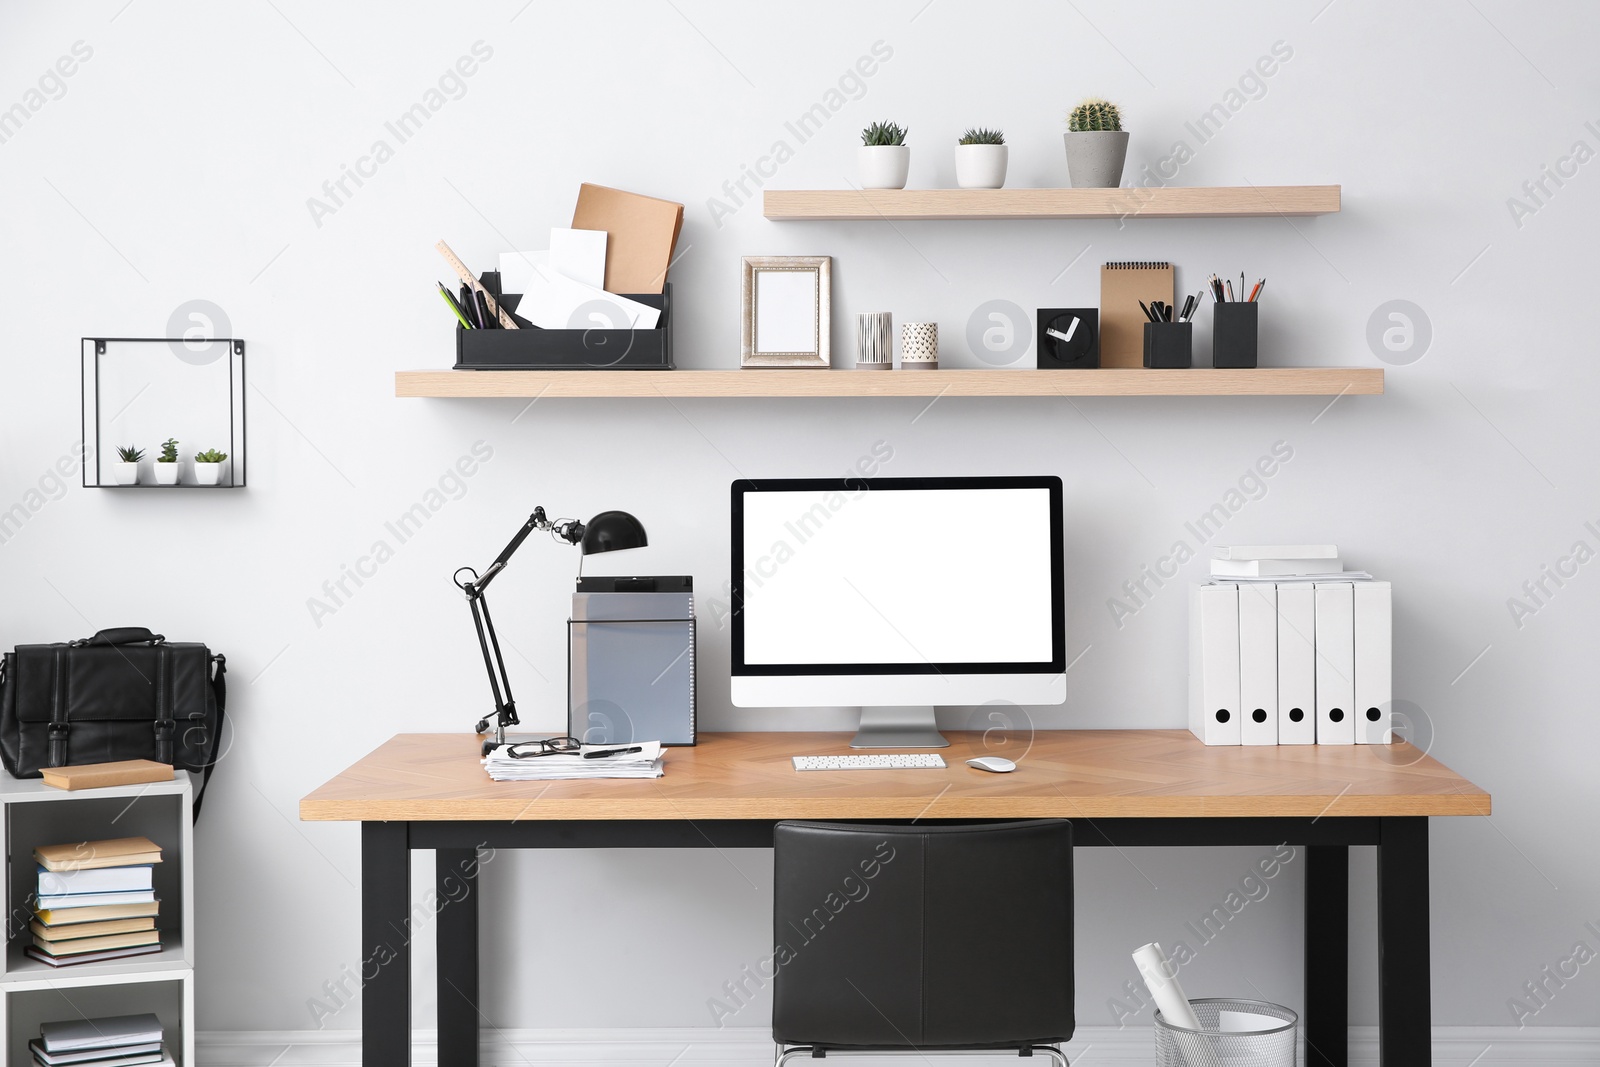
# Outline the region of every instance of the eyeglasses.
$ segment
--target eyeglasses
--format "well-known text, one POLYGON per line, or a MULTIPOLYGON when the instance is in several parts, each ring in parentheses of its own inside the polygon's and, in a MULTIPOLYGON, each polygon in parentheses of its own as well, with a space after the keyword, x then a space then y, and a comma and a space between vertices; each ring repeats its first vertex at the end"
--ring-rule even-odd
POLYGON ((560 736, 547 739, 515 743, 506 746, 506 752, 512 759, 521 759, 560 754, 572 754, 580 751, 582 743, 578 738, 570 736, 560 736))

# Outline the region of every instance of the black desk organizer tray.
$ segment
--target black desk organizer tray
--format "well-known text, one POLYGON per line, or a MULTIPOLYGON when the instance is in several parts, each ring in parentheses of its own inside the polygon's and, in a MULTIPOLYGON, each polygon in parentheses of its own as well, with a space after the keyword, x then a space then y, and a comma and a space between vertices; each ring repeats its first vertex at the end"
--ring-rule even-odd
POLYGON ((658 326, 653 329, 539 329, 514 314, 521 294, 501 295, 499 271, 484 273, 481 284, 511 313, 521 329, 456 329, 456 370, 673 370, 671 343, 671 283, 664 283, 662 294, 619 294, 661 310, 658 326))

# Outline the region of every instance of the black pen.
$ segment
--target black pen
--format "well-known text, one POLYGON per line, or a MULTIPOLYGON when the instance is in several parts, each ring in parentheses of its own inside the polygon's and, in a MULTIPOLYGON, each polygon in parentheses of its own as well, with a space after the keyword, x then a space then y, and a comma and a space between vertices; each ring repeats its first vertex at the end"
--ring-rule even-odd
POLYGON ((593 759, 604 758, 616 755, 639 753, 643 751, 641 746, 633 746, 633 747, 600 751, 594 751, 583 753, 582 759, 593 759))

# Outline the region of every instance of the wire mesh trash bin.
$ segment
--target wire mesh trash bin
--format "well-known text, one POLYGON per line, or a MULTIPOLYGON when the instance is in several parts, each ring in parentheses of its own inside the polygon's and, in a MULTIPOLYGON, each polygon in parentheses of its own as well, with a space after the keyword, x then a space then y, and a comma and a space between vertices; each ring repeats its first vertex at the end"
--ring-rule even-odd
POLYGON ((1199 1032, 1169 1024, 1158 1011, 1154 1016, 1158 1067, 1296 1067, 1298 1014, 1282 1006, 1261 1001, 1215 998, 1192 1000, 1191 1004, 1202 1028, 1199 1032), (1228 1032, 1221 1032, 1224 1023, 1228 1024, 1228 1032))

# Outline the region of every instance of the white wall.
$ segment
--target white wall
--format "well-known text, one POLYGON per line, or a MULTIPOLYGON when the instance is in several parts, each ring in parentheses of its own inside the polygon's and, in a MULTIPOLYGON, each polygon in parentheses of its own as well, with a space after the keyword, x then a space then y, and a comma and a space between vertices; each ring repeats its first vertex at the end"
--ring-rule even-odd
MULTIPOLYGON (((1600 621, 1600 579, 1585 565, 1518 626, 1506 601, 1581 540, 1600 549, 1594 426, 1593 248, 1600 164, 1588 164, 1520 222, 1506 202, 1578 143, 1600 149, 1592 42, 1600 17, 1590 4, 1299 2, 1290 4, 810 3, 351 5, 100 0, 82 5, 5 4, 0 21, 0 106, 41 104, 0 146, 4 378, 0 406, 0 506, 29 512, 0 546, 5 606, 0 645, 78 637, 103 625, 144 624, 228 653, 237 736, 199 827, 200 1026, 205 1030, 313 1028, 309 1000, 357 959, 358 829, 297 821, 298 798, 396 731, 466 731, 488 702, 465 609, 448 580, 454 567, 488 561, 536 503, 568 516, 621 506, 645 520, 654 546, 626 567, 692 574, 706 591, 727 579, 726 485, 735 475, 832 475, 885 440, 891 475, 1053 472, 1068 483, 1070 650, 1090 649, 1071 674, 1068 706, 1036 712, 1039 726, 1175 728, 1184 723, 1184 592, 1174 581, 1118 628, 1106 603, 1280 441, 1294 454, 1221 532, 1225 541, 1327 540, 1397 585, 1397 695, 1421 709, 1437 756, 1495 794, 1494 817, 1434 822, 1434 1014, 1441 1024, 1510 1024, 1507 999, 1593 934, 1600 866, 1586 832, 1596 812, 1593 627, 1600 621), (1268 364, 1380 365, 1366 338, 1369 315, 1395 298, 1424 308, 1433 339, 1422 360, 1389 370, 1387 396, 1366 398, 920 401, 444 402, 393 399, 394 370, 449 365, 452 323, 431 289, 447 272, 431 247, 442 235, 474 265, 564 225, 583 179, 676 199, 688 206, 674 279, 680 366, 736 367, 740 255, 834 255, 835 351, 848 352, 850 316, 873 309, 940 321, 946 365, 980 366, 962 338, 980 304, 1095 305, 1102 260, 1171 258, 1191 291, 1210 270, 1269 277, 1262 339, 1268 364), (1128 173, 1190 143, 1179 184, 1343 183, 1345 211, 1315 220, 851 224, 772 224, 752 202, 718 221, 708 205, 880 40, 893 54, 770 182, 774 187, 843 187, 854 178, 855 131, 889 116, 911 128, 914 186, 953 185, 950 143, 967 124, 1007 130, 1013 186, 1063 185, 1062 112, 1091 91, 1121 100, 1134 134, 1128 173), (212 301, 249 346, 250 488, 234 494, 55 493, 47 473, 77 438, 79 336, 160 335, 192 299, 212 301), (400 145, 385 128, 479 42, 493 52, 419 133, 400 145), (385 530, 481 440, 493 455, 406 544, 385 530), (1293 52, 1206 144, 1185 128, 1279 43, 1293 52), (307 602, 384 538, 395 553, 334 612, 314 619, 307 602), (307 204, 382 139, 394 153, 330 215, 307 204), (92 51, 53 99, 25 95, 77 41, 92 51)), ((765 946, 771 859, 757 852, 501 854, 488 868, 487 1013, 497 1026, 710 1026, 706 1002, 765 946)), ((1092 851, 1080 856, 1079 1017, 1108 1024, 1137 943, 1175 940, 1240 882, 1264 848, 1222 852, 1092 851)), ((524 715, 537 727, 562 726, 564 600, 576 559, 533 543, 495 589, 524 715)), ((1184 973, 1189 990, 1300 1002, 1300 857, 1184 973)), ((708 730, 829 721, 729 710, 726 632, 702 628, 702 713, 708 730)), ((1600 983, 1589 967, 1553 994, 1537 1025, 1593 1023, 1600 983)), ((1373 922, 1352 924, 1355 1021, 1375 1022, 1373 922)), ((1352 864, 1359 911, 1370 915, 1371 856, 1352 864)), ((760 1003, 732 1023, 762 1024, 760 1003)), ((323 1023, 358 1026, 353 1009, 323 1023)))

